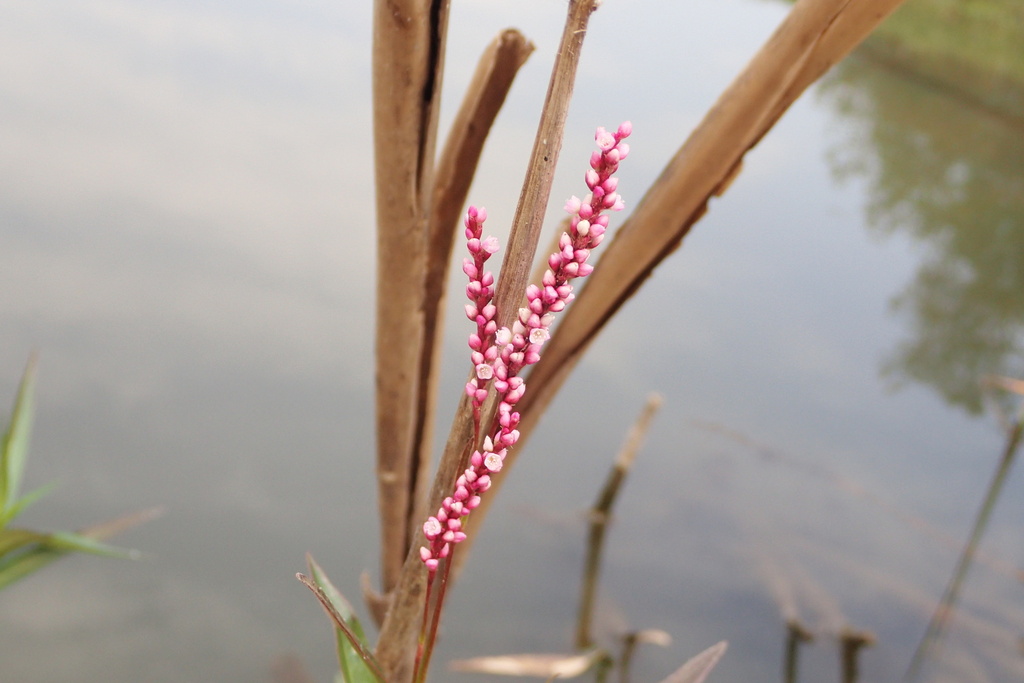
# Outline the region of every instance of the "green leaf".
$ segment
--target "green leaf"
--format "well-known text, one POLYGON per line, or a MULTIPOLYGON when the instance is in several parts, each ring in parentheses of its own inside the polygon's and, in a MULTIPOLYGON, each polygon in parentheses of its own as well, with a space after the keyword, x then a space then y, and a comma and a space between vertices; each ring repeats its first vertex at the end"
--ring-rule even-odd
POLYGON ((136 552, 113 547, 81 534, 69 532, 43 533, 22 529, 2 529, 0 533, 0 589, 72 552, 82 552, 99 555, 135 559, 140 555, 136 552))
POLYGON ((0 557, 0 590, 14 582, 44 567, 54 561, 66 555, 68 553, 38 545, 25 552, 21 553, 11 553, 4 557, 0 557))
POLYGON ((0 445, 0 511, 5 511, 16 501, 27 457, 29 440, 33 416, 36 359, 33 354, 28 363, 15 402, 10 423, 0 445))
POLYGON ((15 501, 5 510, 0 511, 0 529, 12 521, 29 506, 35 502, 55 488, 55 484, 51 483, 42 486, 36 489, 15 501))
POLYGON ((333 585, 311 556, 307 555, 307 562, 313 578, 297 575, 300 581, 312 590, 335 624, 340 671, 348 683, 384 683, 384 677, 366 641, 365 633, 350 604, 333 585))
MULTIPOLYGON (((307 555, 307 562, 313 579, 322 590, 353 633, 361 643, 364 649, 369 650, 364 631, 351 605, 331 582, 322 569, 311 556, 307 555)), ((350 642, 347 634, 340 628, 336 626, 336 643, 341 677, 347 683, 360 683, 365 680, 373 683, 377 678, 364 679, 361 674, 366 668, 362 658, 350 642)))
POLYGON ((49 534, 46 542, 47 546, 55 550, 67 552, 75 551, 108 557, 112 557, 124 559, 139 559, 141 555, 138 551, 120 548, 109 545, 86 535, 74 532, 56 532, 49 534))
POLYGON ((8 554, 21 549, 33 543, 43 543, 47 538, 47 534, 23 529, 2 529, 0 532, 0 559, 4 558, 8 554))

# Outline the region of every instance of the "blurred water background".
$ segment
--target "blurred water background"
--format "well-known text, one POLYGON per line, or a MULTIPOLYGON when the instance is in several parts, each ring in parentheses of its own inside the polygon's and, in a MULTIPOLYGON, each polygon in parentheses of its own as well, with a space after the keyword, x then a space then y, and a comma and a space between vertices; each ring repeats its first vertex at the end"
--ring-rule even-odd
MULTIPOLYGON (((71 557, 0 594, 0 681, 41 683, 268 681, 274 660, 293 653, 319 681, 329 681, 334 661, 329 625, 307 590, 292 578, 308 550, 355 602, 360 571, 376 572, 377 532, 372 456, 373 229, 369 2, 44 0, 0 6, 0 396, 12 398, 29 352, 40 351, 39 406, 26 485, 62 484, 21 519, 27 527, 73 528, 151 505, 167 506, 165 516, 117 540, 148 554, 140 563, 71 557)), ((803 97, 748 157, 740 177, 590 350, 516 466, 447 609, 436 680, 476 680, 442 670, 451 657, 570 648, 585 528, 583 515, 647 393, 658 390, 666 400, 618 505, 602 584, 602 629, 661 628, 675 637, 672 647, 642 649, 633 680, 657 681, 682 660, 723 638, 731 647, 712 680, 779 681, 784 631, 777 596, 788 585, 802 617, 820 636, 801 662, 807 680, 838 680, 834 632, 843 625, 872 630, 880 642, 863 654, 864 680, 895 680, 901 675, 953 564, 1002 447, 1003 435, 977 388, 985 372, 1021 373, 1024 295, 1024 135, 1020 124, 864 57, 851 59, 803 97)), ((609 2, 592 19, 549 216, 554 225, 565 197, 580 193, 595 126, 633 121, 632 153, 619 174, 628 209, 789 8, 760 0, 609 2)), ((564 2, 454 2, 449 35, 442 136, 481 49, 499 29, 514 25, 537 44, 487 145, 471 201, 489 208, 489 229, 503 239, 512 215, 564 12, 564 2)), ((983 546, 990 559, 974 567, 941 660, 929 665, 927 681, 1003 681, 1024 675, 1019 651, 1024 593, 1012 571, 1024 565, 1024 485, 1019 468, 1008 483, 983 546)), ((450 299, 440 431, 444 434, 468 366, 459 295, 450 299)), ((402 268, 402 245, 395 244, 392 267, 402 268)))

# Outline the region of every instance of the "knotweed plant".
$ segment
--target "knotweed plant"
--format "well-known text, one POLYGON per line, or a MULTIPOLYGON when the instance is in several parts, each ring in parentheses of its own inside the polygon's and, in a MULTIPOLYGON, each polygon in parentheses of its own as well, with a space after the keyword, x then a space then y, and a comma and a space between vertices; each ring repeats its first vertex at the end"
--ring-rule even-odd
MULTIPOLYGON (((591 273, 588 257, 607 229, 606 211, 621 207, 612 173, 625 154, 629 125, 598 135, 599 149, 587 174, 588 197, 568 202, 571 222, 539 285, 526 286, 551 188, 588 23, 602 0, 567 0, 567 11, 498 282, 485 268, 497 241, 482 235, 487 212, 472 208, 460 217, 485 143, 515 76, 535 46, 514 28, 499 32, 481 55, 443 146, 437 146, 450 2, 425 0, 375 0, 373 62, 374 140, 378 258, 376 334, 376 399, 377 473, 381 543, 379 592, 367 581, 363 595, 381 632, 372 653, 350 608, 310 558, 311 578, 302 577, 337 625, 340 663, 345 680, 402 683, 425 679, 456 547, 465 540, 469 513, 479 525, 502 478, 494 476, 512 465, 519 449, 588 346, 706 212, 711 197, 721 196, 741 169, 743 159, 803 91, 866 36, 901 0, 801 0, 677 151, 607 246, 577 306, 569 309, 556 334, 549 339, 553 317, 572 300, 571 280, 591 273), (430 447, 435 419, 438 347, 443 326, 436 324, 456 227, 462 218, 467 237, 468 315, 477 327, 469 339, 473 370, 432 477, 430 447), (403 267, 395 269, 393 245, 401 243, 405 254, 403 267), (512 316, 523 289, 528 303, 512 316), (522 372, 529 366, 528 392, 522 372)), ((700 654, 668 680, 700 681, 724 650, 724 643, 700 654)))
POLYGON ((572 196, 564 208, 570 215, 568 230, 560 235, 558 250, 551 254, 540 285, 532 284, 526 289, 526 306, 520 308, 511 328, 497 328, 493 273, 485 270, 486 261, 499 249, 496 237, 482 238, 486 209, 470 206, 464 220, 469 257, 464 259, 463 270, 468 277, 466 315, 477 327, 469 337, 473 376, 464 388, 472 402, 474 446, 479 443, 483 410, 493 388, 497 406, 495 418, 479 447, 472 452, 469 463, 435 515, 428 517, 422 528, 428 543, 420 548, 420 556, 429 574, 414 680, 424 681, 439 622, 453 547, 467 538, 464 528, 465 519, 481 502, 481 497, 491 486, 492 476, 500 472, 508 451, 518 442, 520 415, 515 406, 526 392, 523 369, 538 362, 555 316, 574 298, 572 280, 586 276, 594 270, 588 260, 592 250, 602 242, 609 223, 607 212, 624 209, 614 174, 630 149, 623 140, 631 134, 631 124, 625 121, 614 133, 598 127, 595 137, 598 149, 593 152, 585 179, 589 192, 583 199, 572 196))

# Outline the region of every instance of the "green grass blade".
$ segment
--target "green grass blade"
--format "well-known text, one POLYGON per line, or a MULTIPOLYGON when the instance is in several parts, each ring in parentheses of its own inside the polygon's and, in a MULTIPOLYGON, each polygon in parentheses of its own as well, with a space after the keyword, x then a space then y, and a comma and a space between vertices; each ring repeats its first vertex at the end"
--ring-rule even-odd
POLYGON ((80 552, 107 557, 111 557, 123 559, 139 559, 142 555, 137 551, 115 547, 85 535, 74 532, 55 532, 47 535, 46 545, 53 550, 68 552, 80 552))
POLYGON ((320 578, 310 578, 298 573, 297 578, 312 591, 336 626, 338 632, 339 665, 348 683, 385 683, 385 678, 366 641, 364 632, 349 604, 326 578, 322 571, 308 555, 307 558, 311 572, 320 578))
POLYGON ((64 556, 66 552, 54 550, 41 546, 37 546, 26 552, 22 553, 11 553, 9 557, 0 558, 0 590, 20 579, 44 567, 54 561, 64 556))
MULTIPOLYGON (((331 582, 322 569, 311 556, 307 554, 307 562, 312 578, 320 587, 354 634, 361 642, 365 649, 369 649, 363 629, 351 605, 331 582)), ((349 641, 348 635, 340 628, 336 626, 336 643, 340 672, 343 681, 347 683, 355 683, 365 680, 359 673, 366 668, 360 655, 349 641)))
POLYGON ((36 361, 34 354, 29 361, 18 392, 9 425, 0 444, 0 511, 5 511, 16 501, 26 462, 34 408, 35 377, 36 361))
POLYGON ((5 509, 0 511, 0 528, 2 528, 11 522, 22 512, 28 507, 54 489, 56 485, 52 483, 44 485, 21 497, 10 505, 5 509))
POLYGON ((30 544, 46 542, 47 534, 32 531, 23 529, 2 529, 0 532, 0 561, 9 554, 19 550, 30 544))

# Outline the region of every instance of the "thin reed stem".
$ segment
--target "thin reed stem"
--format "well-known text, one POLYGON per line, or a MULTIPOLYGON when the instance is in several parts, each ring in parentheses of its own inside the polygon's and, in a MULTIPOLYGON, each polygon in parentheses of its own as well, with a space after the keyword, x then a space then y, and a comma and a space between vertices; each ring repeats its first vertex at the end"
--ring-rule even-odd
POLYGON ((595 605, 605 537, 613 506, 623 483, 634 461, 655 414, 662 404, 662 397, 652 393, 631 429, 589 514, 590 523, 581 584, 581 595, 576 628, 575 645, 577 649, 586 649, 592 645, 591 627, 595 605))
POLYGON ((864 648, 872 646, 877 640, 872 632, 844 629, 840 636, 841 683, 857 683, 859 676, 858 660, 860 651, 864 648))
POLYGON ((813 634, 795 618, 786 621, 786 637, 783 667, 783 683, 797 683, 799 645, 813 641, 813 634))
POLYGON ((1007 434, 1006 442, 995 472, 978 512, 970 535, 959 557, 951 578, 906 671, 903 680, 914 681, 919 673, 924 661, 932 648, 938 647, 947 624, 955 608, 963 582, 977 552, 977 548, 988 524, 992 512, 1013 464, 1024 433, 1024 403, 1023 401, 1015 420, 1007 434))

